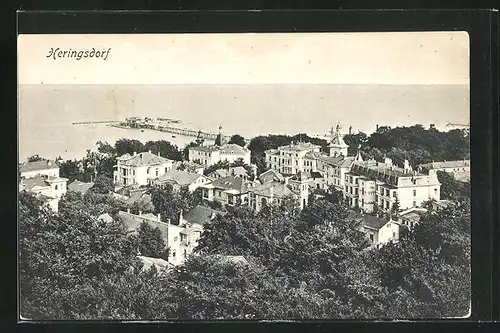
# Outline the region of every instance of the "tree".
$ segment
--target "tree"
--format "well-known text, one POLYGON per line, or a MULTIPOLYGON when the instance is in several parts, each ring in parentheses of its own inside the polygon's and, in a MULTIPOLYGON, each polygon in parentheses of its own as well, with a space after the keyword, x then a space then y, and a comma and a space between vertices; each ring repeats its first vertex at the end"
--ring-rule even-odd
POLYGON ((391 218, 396 219, 397 219, 399 215, 400 205, 399 199, 396 197, 395 201, 392 205, 391 210, 391 218))
POLYGON ((68 314, 68 305, 73 303, 67 297, 95 279, 99 280, 114 274, 122 274, 135 264, 135 249, 132 242, 121 225, 117 223, 105 223, 97 220, 80 208, 60 211, 57 215, 41 207, 41 203, 29 194, 20 193, 19 237, 20 241, 21 313, 24 317, 33 319, 56 318, 72 319, 68 314))
POLYGON ((181 161, 183 153, 179 151, 177 146, 173 145, 169 142, 164 140, 157 141, 148 141, 144 146, 144 151, 150 151, 154 154, 159 154, 164 157, 174 160, 181 161))
POLYGON ((94 182, 94 184, 90 190, 96 193, 102 194, 106 194, 110 193, 114 191, 114 185, 113 180, 104 176, 97 176, 94 182))
POLYGON ((168 261, 168 250, 166 249, 166 245, 162 237, 162 234, 158 227, 154 228, 144 221, 140 226, 137 235, 138 250, 142 256, 152 257, 157 258, 162 258, 168 261))
POLYGON ((32 156, 31 156, 27 158, 27 161, 30 162, 42 161, 44 159, 42 158, 37 154, 32 156))
POLYGON ((119 156, 126 154, 133 155, 133 153, 143 152, 144 150, 144 146, 140 141, 136 140, 124 139, 120 139, 115 142, 115 146, 114 146, 116 154, 119 156))
POLYGON ((236 144, 242 147, 244 147, 246 146, 246 142, 244 138, 241 135, 235 134, 230 139, 228 143, 231 144, 236 144))
POLYGON ((445 199, 461 201, 467 198, 470 198, 470 182, 463 182, 456 180, 453 176, 448 173, 441 171, 436 171, 438 179, 441 184, 441 189, 440 193, 442 199, 445 199))
POLYGON ((83 179, 83 169, 81 165, 81 163, 76 160, 68 160, 64 162, 63 162, 59 165, 60 169, 60 176, 68 179, 70 183, 74 181, 74 180, 78 180, 82 181, 83 179))

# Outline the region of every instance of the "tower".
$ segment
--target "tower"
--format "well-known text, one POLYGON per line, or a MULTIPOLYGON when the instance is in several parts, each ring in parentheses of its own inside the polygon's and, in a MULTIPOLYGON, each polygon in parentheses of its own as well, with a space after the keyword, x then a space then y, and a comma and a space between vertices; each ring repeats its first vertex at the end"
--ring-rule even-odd
POLYGON ((340 124, 337 124, 335 131, 333 130, 333 126, 331 131, 332 135, 332 139, 329 145, 328 146, 329 155, 334 157, 339 156, 347 156, 348 152, 348 145, 344 142, 343 137, 340 130, 341 130, 340 124))
POLYGON ((293 191, 298 195, 300 204, 300 209, 303 209, 308 204, 309 192, 309 185, 310 179, 305 176, 305 174, 300 171, 295 175, 288 182, 292 190, 293 191))
POLYGON ((219 132, 215 140, 215 145, 220 147, 224 145, 225 143, 224 136, 222 134, 222 126, 219 126, 219 132))

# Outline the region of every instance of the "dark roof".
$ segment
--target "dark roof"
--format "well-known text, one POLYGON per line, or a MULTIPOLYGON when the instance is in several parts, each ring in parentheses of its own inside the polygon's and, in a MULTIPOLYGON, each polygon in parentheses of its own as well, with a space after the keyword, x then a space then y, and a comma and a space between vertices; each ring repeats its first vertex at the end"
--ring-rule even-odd
POLYGON ((23 184, 26 190, 30 190, 35 187, 43 187, 50 186, 50 183, 55 182, 60 182, 65 181, 68 179, 58 177, 46 176, 39 175, 39 176, 27 179, 22 180, 22 186, 23 184))
POLYGON ((236 190, 240 192, 244 192, 246 188, 244 180, 240 177, 236 177, 228 176, 229 177, 225 177, 218 179, 217 179, 210 183, 209 185, 211 185, 215 188, 227 190, 236 190))
POLYGON ((371 215, 366 214, 358 218, 358 220, 360 220, 362 226, 371 229, 378 230, 382 227, 388 222, 384 220, 371 215))
POLYGON ((39 160, 41 161, 30 162, 26 162, 22 163, 19 165, 19 169, 21 173, 33 171, 39 171, 53 169, 59 168, 59 167, 56 162, 49 160, 39 160))
POLYGON ((121 210, 118 214, 119 219, 121 220, 125 227, 129 231, 135 231, 141 226, 142 222, 146 222, 150 227, 154 228, 158 227, 162 234, 163 239, 168 245, 168 227, 169 227, 168 223, 163 222, 147 218, 147 217, 135 215, 122 211, 121 210))
POLYGON ((187 221, 192 223, 196 223, 202 225, 210 221, 217 215, 219 215, 223 216, 227 213, 220 211, 216 210, 206 207, 199 205, 195 207, 190 211, 183 216, 183 218, 187 221))
POLYGON ((144 193, 140 192, 134 192, 136 193, 132 193, 130 197, 127 200, 126 198, 126 203, 130 205, 136 202, 143 201, 141 202, 147 203, 151 202, 151 195, 149 194, 144 193))
POLYGON ((77 192, 80 193, 85 194, 89 189, 93 187, 94 183, 92 182, 85 183, 78 180, 75 180, 75 181, 69 184, 68 185, 67 187, 69 191, 77 192))

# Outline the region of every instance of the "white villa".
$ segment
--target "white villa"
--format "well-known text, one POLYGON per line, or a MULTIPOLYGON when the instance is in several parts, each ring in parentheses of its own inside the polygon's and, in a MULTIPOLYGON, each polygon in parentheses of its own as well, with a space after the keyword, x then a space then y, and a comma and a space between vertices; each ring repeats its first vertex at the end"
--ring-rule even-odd
POLYGON ((149 150, 149 152, 134 153, 133 155, 126 154, 119 157, 117 159, 116 171, 114 171, 114 182, 119 185, 123 186, 136 185, 147 185, 151 179, 155 179, 163 175, 173 167, 173 161, 166 158, 161 157, 159 153, 158 155, 152 154, 149 150))

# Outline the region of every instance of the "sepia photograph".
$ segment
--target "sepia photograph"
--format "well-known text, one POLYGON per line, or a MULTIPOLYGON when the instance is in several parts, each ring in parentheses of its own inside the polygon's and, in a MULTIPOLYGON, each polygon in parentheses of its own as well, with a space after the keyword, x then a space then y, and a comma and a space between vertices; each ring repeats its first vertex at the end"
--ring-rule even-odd
POLYGON ((340 320, 468 318, 471 314, 470 67, 469 36, 466 32, 421 32, 133 34, 19 34, 18 39, 18 155, 19 319, 23 321, 88 320, 340 320))

